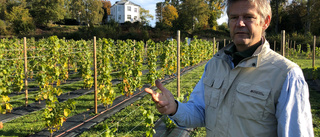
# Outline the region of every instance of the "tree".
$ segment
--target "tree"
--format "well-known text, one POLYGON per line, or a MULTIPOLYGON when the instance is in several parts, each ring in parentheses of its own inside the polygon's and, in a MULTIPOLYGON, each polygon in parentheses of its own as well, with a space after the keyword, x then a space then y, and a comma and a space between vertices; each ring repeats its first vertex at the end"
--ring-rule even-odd
POLYGON ((0 0, 0 20, 4 20, 5 16, 6 7, 7 3, 6 5, 6 0, 0 0))
POLYGON ((312 33, 312 34, 317 35, 319 35, 320 33, 320 7, 319 9, 320 5, 320 1, 316 0, 312 0, 310 8, 311 8, 310 11, 310 23, 311 21, 310 25, 310 29, 312 33))
POLYGON ((172 22, 178 18, 178 14, 177 9, 173 6, 169 4, 166 4, 164 8, 163 9, 163 16, 162 20, 163 20, 162 22, 166 25, 172 27, 173 27, 172 22))
POLYGON ((35 21, 37 26, 47 26, 49 22, 50 23, 58 21, 64 19, 65 11, 64 4, 64 0, 33 0, 31 5, 31 14, 33 17, 35 21))
POLYGON ((162 23, 163 17, 163 9, 165 5, 165 2, 160 2, 156 3, 156 11, 155 9, 156 17, 156 22, 158 22, 162 23))
POLYGON ((190 31, 195 29, 196 28, 203 28, 207 26, 208 25, 209 11, 208 4, 203 0, 186 0, 182 2, 180 11, 178 9, 179 15, 178 21, 176 25, 178 25, 177 28, 181 28, 179 29, 190 31))
POLYGON ((94 24, 98 24, 102 22, 101 21, 103 17, 103 11, 102 6, 103 8, 102 2, 99 0, 87 0, 85 1, 86 7, 85 11, 86 15, 85 13, 85 19, 88 25, 92 27, 94 24))
POLYGON ((24 7, 22 6, 24 5, 19 5, 21 6, 14 6, 10 12, 8 14, 6 11, 6 20, 11 23, 11 26, 13 30, 14 30, 16 34, 21 34, 29 32, 33 30, 34 30, 35 27, 34 27, 32 18, 29 12, 29 10, 24 7))
POLYGON ((279 12, 283 11, 281 10, 284 9, 285 3, 288 1, 286 0, 272 0, 271 2, 272 12, 274 15, 273 20, 271 20, 271 26, 273 26, 276 34, 279 32, 279 28, 280 20, 281 17, 279 16, 279 12))
POLYGON ((207 2, 209 6, 209 16, 208 23, 211 29, 216 30, 218 26, 217 20, 220 18, 223 12, 224 7, 223 0, 208 0, 207 2))
POLYGON ((295 32, 302 33, 303 33, 304 27, 303 19, 306 14, 305 6, 302 4, 298 4, 298 3, 294 1, 289 5, 288 5, 282 10, 280 28, 281 26, 281 30, 286 30, 286 33, 290 34, 295 32))
POLYGON ((86 7, 84 1, 82 0, 71 0, 72 6, 70 7, 71 17, 74 19, 78 19, 78 20, 81 25, 81 21, 85 19, 85 11, 86 7))
POLYGON ((71 14, 71 8, 73 5, 71 0, 64 0, 64 5, 65 13, 65 17, 64 18, 72 19, 72 14, 71 16, 72 12, 71 14))
POLYGON ((111 13, 110 10, 111 6, 111 2, 109 1, 104 0, 103 2, 102 0, 103 8, 104 12, 103 19, 102 23, 104 24, 108 22, 108 17, 111 13))
POLYGON ((154 16, 149 13, 149 10, 143 9, 145 8, 140 8, 140 18, 142 23, 145 24, 149 24, 150 21, 148 19, 149 17, 152 21, 154 17, 154 16))
POLYGON ((83 20, 87 24, 92 27, 95 24, 100 24, 103 18, 103 13, 104 15, 103 8, 103 2, 102 4, 101 0, 71 0, 72 2, 71 10, 71 14, 74 19, 79 19, 77 20, 81 23, 83 20))
POLYGON ((174 6, 176 8, 178 8, 180 5, 181 0, 164 0, 167 2, 171 1, 170 4, 174 6))

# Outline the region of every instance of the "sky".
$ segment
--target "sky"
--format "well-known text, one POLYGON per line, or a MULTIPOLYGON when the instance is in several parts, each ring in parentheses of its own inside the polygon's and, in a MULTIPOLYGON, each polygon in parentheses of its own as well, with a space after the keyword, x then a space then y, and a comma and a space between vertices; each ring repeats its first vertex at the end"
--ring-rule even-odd
MULTIPOLYGON (((164 2, 164 0, 128 0, 130 1, 141 6, 143 8, 150 11, 148 12, 155 17, 154 18, 153 20, 150 20, 150 24, 153 28, 155 25, 156 19, 155 15, 156 3, 160 2, 164 2)), ((227 16, 225 13, 218 21, 218 23, 219 25, 223 23, 223 22, 227 22, 227 16)), ((121 1, 119 0, 110 0, 112 6, 113 5, 114 5, 116 1, 121 1)))

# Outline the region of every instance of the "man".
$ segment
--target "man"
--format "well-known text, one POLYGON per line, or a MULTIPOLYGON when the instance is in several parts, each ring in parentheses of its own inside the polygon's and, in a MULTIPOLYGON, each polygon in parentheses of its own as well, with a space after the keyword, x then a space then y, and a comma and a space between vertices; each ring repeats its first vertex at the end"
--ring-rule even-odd
POLYGON ((172 94, 158 81, 156 81, 157 86, 163 93, 158 93, 148 89, 145 91, 151 94, 159 112, 164 114, 168 114, 173 121, 180 127, 197 127, 206 126, 207 136, 226 137, 273 137, 277 136, 286 137, 302 136, 309 137, 313 137, 312 117, 310 108, 308 88, 301 70, 296 64, 288 60, 270 49, 269 44, 264 37, 264 33, 271 21, 271 10, 269 0, 228 0, 227 7, 228 21, 231 37, 234 42, 222 49, 207 63, 202 77, 194 89, 187 103, 181 103, 175 100, 172 94))

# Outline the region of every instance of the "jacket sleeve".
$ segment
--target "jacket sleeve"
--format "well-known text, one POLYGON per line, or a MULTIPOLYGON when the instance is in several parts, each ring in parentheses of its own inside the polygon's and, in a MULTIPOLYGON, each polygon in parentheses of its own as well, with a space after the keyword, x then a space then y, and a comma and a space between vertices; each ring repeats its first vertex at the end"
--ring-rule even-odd
POLYGON ((172 116, 169 116, 170 119, 173 120, 174 123, 180 127, 201 127, 205 126, 205 111, 204 92, 204 87, 203 80, 205 72, 205 70, 201 78, 193 90, 193 91, 190 96, 189 101, 186 103, 184 103, 178 102, 178 108, 176 114, 172 116))
POLYGON ((276 117, 278 121, 278 137, 291 137, 295 136, 308 137, 314 137, 312 121, 311 108, 309 100, 309 91, 308 86, 305 80, 301 69, 297 67, 289 71, 286 79, 284 83, 279 97, 277 106, 276 111, 276 117))

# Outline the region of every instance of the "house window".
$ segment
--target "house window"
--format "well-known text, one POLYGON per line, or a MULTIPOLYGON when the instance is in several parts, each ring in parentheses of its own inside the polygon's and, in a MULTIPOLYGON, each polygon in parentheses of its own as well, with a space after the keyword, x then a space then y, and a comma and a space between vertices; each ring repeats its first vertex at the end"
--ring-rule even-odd
POLYGON ((121 15, 119 15, 118 18, 118 20, 121 20, 121 15))
POLYGON ((134 20, 137 20, 137 16, 134 16, 134 20))
POLYGON ((131 15, 127 15, 127 19, 130 20, 131 20, 131 15))
POLYGON ((129 11, 131 11, 131 6, 128 6, 127 9, 129 11))
POLYGON ((119 10, 117 11, 121 11, 121 7, 119 5, 117 9, 119 10))
POLYGON ((139 10, 136 8, 134 8, 134 12, 137 12, 139 10))

